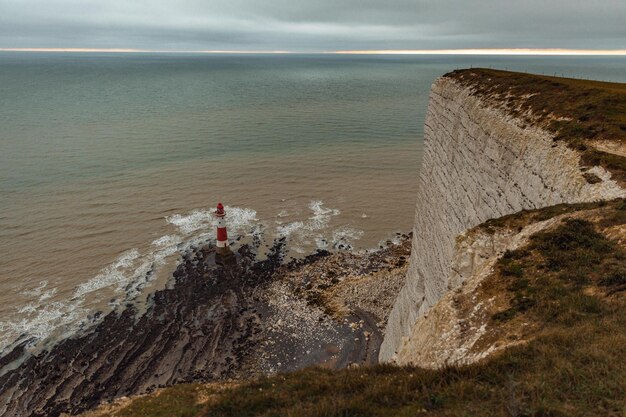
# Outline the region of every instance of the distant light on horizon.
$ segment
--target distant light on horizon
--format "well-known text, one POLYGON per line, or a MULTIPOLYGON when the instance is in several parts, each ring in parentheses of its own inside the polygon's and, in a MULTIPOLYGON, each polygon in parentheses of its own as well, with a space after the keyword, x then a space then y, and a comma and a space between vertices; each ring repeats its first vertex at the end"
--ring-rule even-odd
POLYGON ((0 48, 0 52, 53 52, 88 53, 177 53, 200 54, 318 54, 345 55, 525 55, 548 56, 626 56, 626 50, 565 49, 542 49, 522 48, 500 49, 445 49, 395 50, 347 50, 306 52, 282 50, 163 50, 120 48, 0 48))
POLYGON ((513 48, 515 49, 452 49, 430 50, 366 50, 344 51, 334 51, 335 54, 349 54, 378 55, 531 55, 554 56, 626 56, 626 50, 599 50, 553 49, 513 48))

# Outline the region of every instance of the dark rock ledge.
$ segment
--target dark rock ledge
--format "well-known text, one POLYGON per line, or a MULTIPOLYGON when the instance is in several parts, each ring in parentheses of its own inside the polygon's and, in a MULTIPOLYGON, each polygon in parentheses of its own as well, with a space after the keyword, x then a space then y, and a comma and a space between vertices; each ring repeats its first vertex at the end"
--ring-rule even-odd
MULTIPOLYGON (((237 252, 238 265, 227 267, 216 265, 214 248, 205 247, 186 254, 173 275, 173 285, 152 295, 145 313, 140 313, 130 304, 121 310, 109 313, 95 327, 33 355, 21 344, 0 358, 0 416, 58 416, 63 413, 76 414, 116 398, 150 392, 157 388, 183 382, 244 379, 272 372, 292 370, 311 365, 319 365, 337 368, 355 364, 374 363, 382 337, 375 321, 382 319, 356 307, 349 315, 339 320, 325 313, 321 307, 279 285, 285 277, 318 265, 332 265, 332 254, 322 251, 286 265, 282 263, 285 241, 277 241, 264 261, 258 261, 249 246, 243 245, 237 252)), ((368 256, 357 258, 358 269, 365 264, 387 265, 387 259, 379 254, 364 261, 368 256)))

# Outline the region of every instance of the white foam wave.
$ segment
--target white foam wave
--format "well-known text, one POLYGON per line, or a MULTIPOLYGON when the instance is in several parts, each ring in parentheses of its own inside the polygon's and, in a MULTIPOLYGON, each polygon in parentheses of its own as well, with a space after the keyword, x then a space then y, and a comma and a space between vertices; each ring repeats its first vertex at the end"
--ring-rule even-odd
MULTIPOLYGON (((0 322, 0 351, 19 338, 24 338, 40 340, 45 339, 60 329, 70 333, 90 322, 88 306, 102 300, 105 290, 107 295, 116 294, 116 300, 108 304, 113 307, 136 298, 141 292, 156 276, 155 272, 172 256, 180 254, 195 246, 202 245, 215 238, 216 220, 210 210, 195 210, 187 214, 177 214, 167 217, 166 221, 177 228, 177 233, 168 234, 153 240, 148 248, 144 251, 134 248, 124 252, 110 264, 101 269, 99 273, 77 286, 69 301, 59 300, 51 301, 57 292, 56 288, 47 289, 48 281, 41 281, 37 287, 25 290, 19 293, 28 300, 14 315, 0 322)), ((263 233, 262 225, 257 224, 256 211, 244 208, 226 206, 228 226, 233 236, 250 234, 257 237, 263 233)))
POLYGON ((338 209, 324 208, 323 206, 323 202, 319 200, 313 201, 309 204, 309 209, 313 212, 313 216, 309 218, 311 227, 311 230, 319 230, 327 227, 332 217, 337 216, 341 213, 338 209))
POLYGON ((290 251, 301 254, 306 252, 302 247, 310 246, 314 242, 317 249, 341 249, 345 250, 352 249, 354 240, 360 239, 363 235, 363 231, 346 226, 342 226, 334 229, 330 227, 333 219, 341 214, 340 209, 325 207, 323 202, 319 200, 314 200, 308 205, 311 215, 307 220, 303 221, 299 220, 276 227, 276 234, 280 237, 286 237, 290 239, 290 251))
POLYGON ((19 293, 23 296, 30 299, 34 298, 38 298, 38 302, 42 302, 53 297, 57 292, 57 288, 53 288, 43 291, 48 285, 48 280, 43 280, 45 281, 40 281, 39 286, 30 290, 25 290, 19 293))
MULTIPOLYGON (((211 211, 198 209, 186 214, 176 214, 166 217, 165 221, 175 227, 175 233, 170 233, 153 240, 144 250, 134 248, 124 252, 110 264, 101 269, 99 273, 77 286, 69 300, 55 300, 57 288, 48 288, 48 281, 41 281, 37 287, 20 292, 27 300, 15 314, 0 323, 0 351, 16 340, 32 339, 41 340, 58 333, 70 334, 94 321, 88 314, 93 304, 114 293, 115 300, 108 303, 112 308, 135 299, 156 276, 155 272, 173 256, 215 239, 217 220, 211 211)), ((310 212, 309 218, 275 226, 273 237, 289 237, 291 250, 303 254, 306 247, 351 249, 351 242, 361 237, 364 232, 347 227, 342 227, 331 232, 329 228, 333 218, 340 215, 340 209, 325 207, 323 201, 315 200, 308 205, 310 212)), ((250 236, 260 242, 267 226, 257 219, 257 212, 253 209, 226 206, 227 224, 231 237, 250 236)), ((285 209, 278 213, 278 218, 291 216, 285 209)))
POLYGON ((348 227, 341 227, 341 228, 334 230, 332 234, 332 248, 337 249, 349 250, 353 249, 353 244, 354 240, 358 240, 362 237, 364 233, 363 231, 348 227))
MULTIPOLYGON (((21 335, 39 340, 47 338, 55 329, 59 329, 73 323, 86 320, 86 310, 65 302, 57 301, 35 306, 30 304, 18 310, 24 315, 20 320, 10 321, 0 323, 0 330, 4 333, 17 336, 21 335)), ((2 344, 3 349, 7 344, 2 344)))
POLYGON ((51 289, 46 291, 39 297, 39 301, 40 303, 53 297, 57 292, 57 288, 53 288, 51 289))
POLYGON ((28 297, 37 297, 41 295, 43 290, 47 287, 48 283, 47 279, 42 281, 40 281, 39 286, 35 288, 29 290, 25 290, 20 293, 22 295, 28 297))
POLYGON ((36 312, 37 310, 37 306, 33 304, 28 304, 23 307, 18 309, 18 313, 26 314, 30 314, 36 312))
MULTIPOLYGON (((206 210, 196 210, 187 215, 176 214, 166 218, 167 222, 179 228, 179 231, 186 235, 201 230, 208 230, 213 233, 217 224, 217 220, 212 211, 206 210)), ((253 222, 257 221, 257 214, 255 210, 244 208, 224 206, 227 214, 228 229, 234 231, 239 231, 243 228, 250 226, 253 222)))
POLYGON ((183 234, 188 234, 201 229, 208 227, 212 216, 210 211, 204 210, 198 210, 186 215, 176 214, 166 218, 167 222, 178 227, 183 234))
POLYGON ((81 297, 89 293, 117 284, 118 286, 123 284, 129 280, 128 273, 140 255, 137 249, 134 248, 125 252, 115 261, 110 265, 106 267, 97 275, 93 278, 79 285, 74 293, 74 297, 81 297))
POLYGON ((281 237, 290 237, 293 233, 301 231, 306 229, 305 223, 301 221, 297 221, 295 222, 289 223, 285 225, 281 225, 277 227, 277 235, 281 237))
POLYGON ((319 200, 315 200, 310 203, 308 207, 312 214, 306 221, 296 221, 283 225, 278 226, 276 230, 278 237, 289 237, 296 234, 303 238, 304 238, 312 232, 317 232, 328 227, 332 217, 339 215, 340 211, 336 209, 327 208, 323 207, 323 202, 319 200))
POLYGON ((329 243, 327 239, 323 237, 316 237, 315 239, 316 247, 319 249, 328 249, 329 247, 329 243))
POLYGON ((175 245, 177 245, 182 242, 182 240, 180 236, 176 235, 165 235, 153 241, 152 242, 151 244, 155 246, 162 247, 167 247, 175 245))
POLYGON ((400 233, 397 233, 392 236, 386 239, 378 241, 378 248, 384 247, 385 246, 389 244, 396 245, 398 245, 403 242, 404 238, 403 237, 400 233))

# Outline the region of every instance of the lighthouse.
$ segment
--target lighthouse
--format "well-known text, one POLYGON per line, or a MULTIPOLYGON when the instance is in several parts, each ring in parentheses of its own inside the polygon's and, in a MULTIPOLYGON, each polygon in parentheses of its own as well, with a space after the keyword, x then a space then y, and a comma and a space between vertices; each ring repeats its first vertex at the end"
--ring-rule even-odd
POLYGON ((225 212, 224 207, 221 202, 218 203, 214 214, 217 220, 216 253, 215 261, 218 264, 228 267, 236 264, 235 256, 229 247, 227 231, 225 219, 225 212))
POLYGON ((225 212, 224 207, 221 202, 219 202, 216 209, 215 214, 217 221, 217 246, 218 250, 224 248, 228 248, 229 245, 228 240, 227 231, 225 221, 225 212))

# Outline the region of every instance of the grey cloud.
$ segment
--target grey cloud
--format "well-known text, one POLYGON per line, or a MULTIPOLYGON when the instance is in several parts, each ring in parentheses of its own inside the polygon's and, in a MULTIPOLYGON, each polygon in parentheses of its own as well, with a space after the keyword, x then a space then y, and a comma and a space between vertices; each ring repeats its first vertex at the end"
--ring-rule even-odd
POLYGON ((526 47, 541 48, 594 48, 601 49, 626 48, 626 3, 622 0, 528 0, 522 1, 500 0, 264 0, 175 0, 0 0, 0 47, 70 47, 168 49, 284 49, 304 51, 346 49, 409 49, 526 47))

